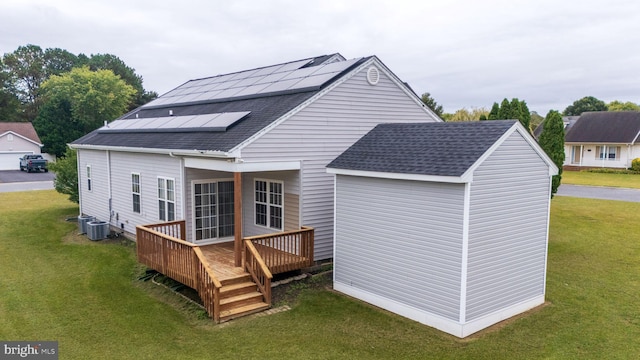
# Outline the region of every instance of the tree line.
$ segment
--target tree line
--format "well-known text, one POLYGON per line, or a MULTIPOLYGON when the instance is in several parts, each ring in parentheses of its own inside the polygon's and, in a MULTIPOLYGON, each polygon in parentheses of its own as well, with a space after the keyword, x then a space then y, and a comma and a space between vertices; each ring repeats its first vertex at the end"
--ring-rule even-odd
POLYGON ((40 46, 30 44, 18 47, 14 52, 4 54, 0 59, 0 121, 32 122, 44 145, 43 151, 64 158, 66 151, 66 144, 101 126, 104 121, 110 121, 135 108, 157 97, 157 93, 143 89, 143 78, 116 56, 111 54, 74 54, 61 48, 48 48, 43 50, 40 46))

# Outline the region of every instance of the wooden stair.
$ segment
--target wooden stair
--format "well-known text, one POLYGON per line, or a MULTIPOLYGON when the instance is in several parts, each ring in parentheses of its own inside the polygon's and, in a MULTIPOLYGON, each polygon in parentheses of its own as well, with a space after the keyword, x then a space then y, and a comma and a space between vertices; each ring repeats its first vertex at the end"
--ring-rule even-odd
POLYGON ((269 308, 269 304, 265 303, 262 295, 258 290, 257 284, 254 282, 249 274, 245 274, 219 281, 222 286, 220 289, 220 322, 226 321, 240 317, 263 311, 269 308))

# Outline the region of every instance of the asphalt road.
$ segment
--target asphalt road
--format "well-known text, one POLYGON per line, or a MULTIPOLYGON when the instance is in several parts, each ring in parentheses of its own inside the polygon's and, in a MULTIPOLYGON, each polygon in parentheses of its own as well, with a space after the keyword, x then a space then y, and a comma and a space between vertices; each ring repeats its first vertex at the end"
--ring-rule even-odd
POLYGON ((600 199, 636 202, 640 202, 640 190, 638 189, 617 188, 607 187, 589 186, 575 185, 561 184, 556 195, 559 196, 565 196, 600 199))
POLYGON ((36 190, 46 190, 54 188, 53 182, 55 175, 51 172, 46 173, 42 172, 35 172, 29 173, 16 170, 10 170, 8 171, 0 171, 0 192, 10 192, 36 190))

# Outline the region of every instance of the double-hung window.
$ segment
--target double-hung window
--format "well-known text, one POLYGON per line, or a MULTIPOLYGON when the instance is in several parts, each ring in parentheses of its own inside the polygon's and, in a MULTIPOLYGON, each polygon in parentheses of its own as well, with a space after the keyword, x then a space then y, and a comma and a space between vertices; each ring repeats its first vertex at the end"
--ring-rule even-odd
POLYGON ((255 180, 255 224, 267 227, 272 229, 279 230, 283 230, 283 193, 283 182, 270 180, 255 180))
POLYGON ((88 192, 89 191, 92 191, 92 187, 91 172, 91 165, 87 165, 86 168, 87 187, 88 192))
POLYGON ((596 152, 598 155, 598 159, 603 160, 619 160, 620 154, 620 146, 596 146, 596 152))
POLYGON ((132 195, 133 213, 141 213, 141 198, 140 177, 140 173, 132 173, 131 176, 132 195))
POLYGON ((158 177, 158 199, 159 219, 165 221, 171 221, 175 220, 175 180, 168 178, 158 177))

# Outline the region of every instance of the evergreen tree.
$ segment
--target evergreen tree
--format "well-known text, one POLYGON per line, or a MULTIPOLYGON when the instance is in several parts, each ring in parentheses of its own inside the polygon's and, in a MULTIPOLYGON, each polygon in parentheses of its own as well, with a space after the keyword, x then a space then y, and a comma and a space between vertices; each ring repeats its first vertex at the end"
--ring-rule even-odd
POLYGON ((497 119, 503 120, 504 119, 512 119, 512 114, 510 102, 505 98, 504 98, 500 105, 500 106, 497 119))
POLYGON ((496 102, 494 102, 492 107, 488 116, 488 120, 494 120, 498 119, 500 107, 498 103, 496 102))
POLYGON ((510 103, 510 117, 509 117, 505 119, 516 119, 520 121, 522 124, 522 117, 521 102, 516 98, 512 98, 511 102, 510 103))
POLYGON ((556 192, 561 183, 562 167, 565 159, 564 144, 564 127, 561 114, 557 111, 551 110, 547 115, 544 121, 544 127, 539 139, 539 144, 545 151, 559 169, 558 175, 554 175, 552 181, 551 198, 556 192))
POLYGON ((442 117, 444 112, 443 107, 443 106, 438 104, 435 100, 430 94, 431 93, 427 92, 423 94, 422 93, 421 99, 425 105, 426 105, 435 113, 440 117, 442 117))
POLYGON ((531 133, 532 132, 531 123, 531 114, 529 109, 526 103, 523 99, 520 103, 521 118, 519 118, 519 119, 524 127, 531 133))

